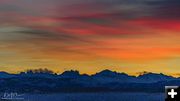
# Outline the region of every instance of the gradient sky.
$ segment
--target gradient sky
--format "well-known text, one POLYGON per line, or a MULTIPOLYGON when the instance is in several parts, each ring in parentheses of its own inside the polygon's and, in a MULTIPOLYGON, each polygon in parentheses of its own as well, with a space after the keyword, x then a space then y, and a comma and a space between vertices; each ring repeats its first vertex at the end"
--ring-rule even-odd
POLYGON ((43 68, 48 68, 60 73, 65 70, 73 69, 78 70, 82 73, 86 73, 91 74, 104 69, 109 69, 121 72, 134 73, 145 71, 172 74, 176 74, 180 72, 180 1, 178 0, 1 0, 0 3, 0 71, 17 72, 28 69, 43 68))

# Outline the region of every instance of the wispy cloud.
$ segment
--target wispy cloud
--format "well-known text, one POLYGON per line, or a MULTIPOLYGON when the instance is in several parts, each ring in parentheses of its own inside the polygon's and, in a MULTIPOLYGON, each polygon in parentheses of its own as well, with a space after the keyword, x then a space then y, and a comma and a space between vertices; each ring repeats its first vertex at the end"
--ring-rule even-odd
MULTIPOLYGON (((0 52, 8 57, 13 53, 14 58, 23 57, 17 62, 11 62, 16 67, 21 64, 20 61, 27 65, 29 63, 37 65, 37 61, 32 63, 33 59, 53 61, 58 66, 66 66, 71 69, 69 63, 83 70, 80 66, 94 66, 104 68, 103 66, 107 67, 109 63, 115 66, 119 65, 136 67, 139 66, 139 61, 148 67, 157 66, 159 70, 163 70, 161 62, 165 60, 170 61, 166 63, 170 65, 172 64, 171 60, 178 60, 179 54, 179 42, 180 22, 179 16, 180 4, 179 0, 93 0, 89 1, 85 0, 0 0, 0 52), (23 62, 28 60, 30 62, 23 62), (5 53, 7 51, 10 53, 5 53)), ((11 63, 5 61, 10 61, 10 59, 4 59, 0 57, 3 65, 11 63)), ((176 64, 175 69, 180 65, 176 64)), ((48 64, 43 63, 42 64, 46 65, 48 64)))

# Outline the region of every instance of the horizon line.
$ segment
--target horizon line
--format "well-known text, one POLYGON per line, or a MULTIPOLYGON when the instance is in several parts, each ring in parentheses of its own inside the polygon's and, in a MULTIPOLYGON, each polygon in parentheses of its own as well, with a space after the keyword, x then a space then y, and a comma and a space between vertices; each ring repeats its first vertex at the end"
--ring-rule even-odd
POLYGON ((90 76, 94 75, 103 71, 107 71, 105 70, 118 73, 123 73, 128 75, 129 76, 134 76, 138 77, 138 76, 151 73, 154 74, 162 74, 168 76, 176 77, 180 77, 180 73, 177 73, 171 74, 160 72, 153 72, 145 71, 130 73, 122 71, 121 72, 119 71, 107 69, 100 70, 94 73, 90 74, 86 73, 82 73, 78 70, 74 69, 65 70, 60 73, 54 71, 50 69, 44 68, 39 68, 37 69, 28 69, 21 71, 15 72, 17 73, 13 73, 6 71, 0 71, 0 72, 4 72, 10 74, 19 74, 23 72, 27 72, 29 70, 36 71, 37 70, 41 70, 39 69, 43 70, 47 70, 52 72, 52 74, 56 74, 60 75, 64 73, 65 72, 72 71, 76 72, 76 71, 81 75, 86 75, 90 76))

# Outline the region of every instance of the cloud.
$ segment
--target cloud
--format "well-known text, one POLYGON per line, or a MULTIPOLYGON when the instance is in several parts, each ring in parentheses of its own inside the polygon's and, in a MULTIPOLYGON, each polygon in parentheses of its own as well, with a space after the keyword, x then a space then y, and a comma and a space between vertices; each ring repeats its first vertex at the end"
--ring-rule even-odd
MULTIPOLYGON (((11 55, 18 59, 19 55, 22 59, 10 63, 20 66, 23 63, 27 65, 32 63, 34 67, 37 63, 31 62, 35 60, 41 61, 46 60, 51 60, 58 64, 58 63, 67 64, 63 66, 69 66, 69 63, 75 63, 72 65, 82 66, 81 63, 87 61, 83 66, 93 66, 101 67, 104 63, 109 65, 110 64, 118 65, 124 64, 130 66, 138 67, 136 62, 152 61, 176 58, 179 54, 179 11, 179 0, 8 0, 0 1, 0 53, 7 57, 11 55), (9 54, 4 52, 9 51, 9 54), (98 62, 102 59, 101 63, 98 62), (111 62, 115 60, 116 62, 111 62), (130 63, 134 62, 134 64, 130 63)), ((10 61, 9 57, 1 63, 4 65, 11 65, 5 61, 10 61)), ((150 67, 154 67, 154 65, 147 65, 150 67)), ((172 62, 168 62, 167 64, 172 64, 172 62)))

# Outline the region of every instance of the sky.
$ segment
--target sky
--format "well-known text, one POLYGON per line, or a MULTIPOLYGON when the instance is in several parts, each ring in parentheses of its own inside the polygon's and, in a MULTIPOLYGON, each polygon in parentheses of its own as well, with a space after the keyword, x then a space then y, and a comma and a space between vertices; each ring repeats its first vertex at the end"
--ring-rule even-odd
POLYGON ((178 0, 1 0, 0 3, 0 71, 15 73, 29 69, 43 68, 47 68, 59 73, 69 69, 78 70, 82 73, 92 74, 104 69, 108 69, 120 72, 132 73, 136 73, 144 71, 170 74, 172 75, 180 73, 180 1, 178 0))

